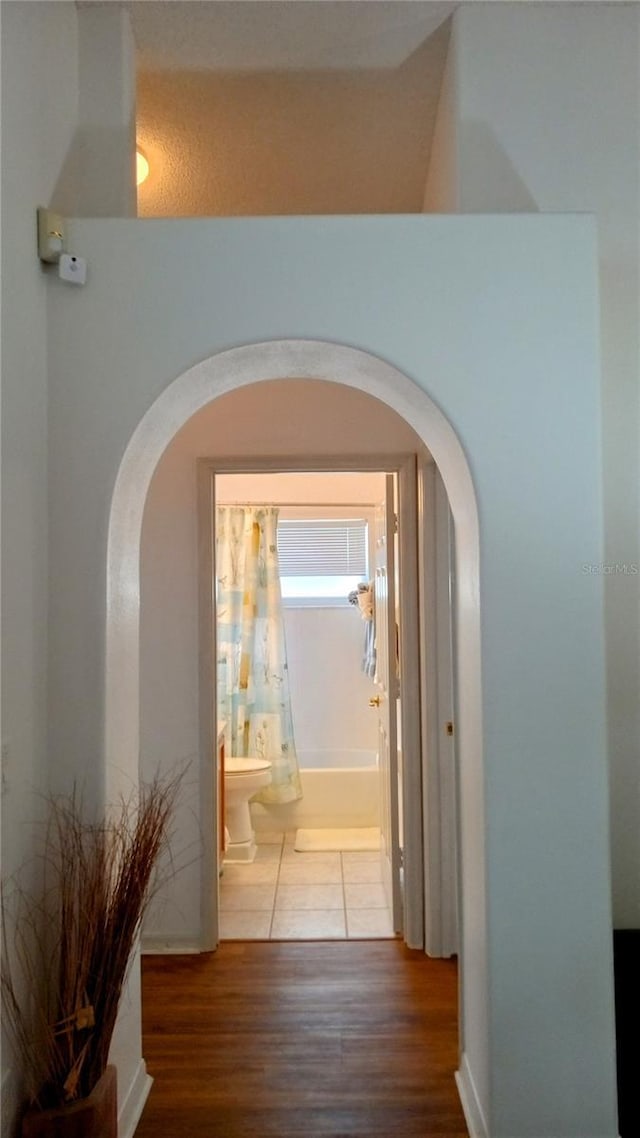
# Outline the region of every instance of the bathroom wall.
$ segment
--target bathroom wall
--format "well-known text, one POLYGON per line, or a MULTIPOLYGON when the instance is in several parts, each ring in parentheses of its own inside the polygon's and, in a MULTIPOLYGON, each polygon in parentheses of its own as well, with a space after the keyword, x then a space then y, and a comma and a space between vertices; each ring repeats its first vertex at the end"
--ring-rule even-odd
POLYGON ((377 718, 368 706, 368 699, 375 694, 373 680, 361 672, 365 625, 355 607, 343 608, 286 608, 285 619, 296 746, 300 750, 318 749, 339 750, 343 748, 377 751, 377 718))

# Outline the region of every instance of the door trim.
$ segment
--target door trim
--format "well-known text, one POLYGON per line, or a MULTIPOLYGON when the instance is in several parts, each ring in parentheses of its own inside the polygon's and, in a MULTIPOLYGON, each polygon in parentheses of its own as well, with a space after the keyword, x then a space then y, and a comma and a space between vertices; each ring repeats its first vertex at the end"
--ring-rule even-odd
POLYGON ((418 564, 417 455, 412 455, 398 468, 398 527, 400 540, 397 572, 398 576, 400 605, 400 695, 401 717, 400 745, 402 753, 402 792, 404 831, 404 938, 410 948, 424 947, 425 915, 424 837, 422 811, 423 753, 425 725, 421 696, 424 685, 424 678, 421 643, 425 635, 419 615, 418 564))
POLYGON ((425 951, 432 957, 450 956, 458 951, 457 781, 452 630, 453 570, 452 528, 446 491, 435 463, 418 460, 418 515, 420 615, 425 634, 420 638, 421 670, 424 680, 421 694, 424 729, 422 739, 424 833, 425 917, 425 951), (453 734, 446 733, 450 722, 453 734))
POLYGON ((210 951, 218 946, 217 789, 212 757, 216 750, 215 600, 213 586, 215 570, 214 512, 216 474, 247 473, 369 471, 395 473, 398 477, 400 634, 400 688, 402 709, 400 743, 403 753, 404 878, 404 939, 410 948, 424 947, 424 887, 423 862, 420 638, 418 612, 416 455, 345 455, 275 456, 263 458, 220 459, 204 457, 197 462, 198 501, 199 685, 201 820, 203 839, 203 861, 201 897, 201 951, 210 951))

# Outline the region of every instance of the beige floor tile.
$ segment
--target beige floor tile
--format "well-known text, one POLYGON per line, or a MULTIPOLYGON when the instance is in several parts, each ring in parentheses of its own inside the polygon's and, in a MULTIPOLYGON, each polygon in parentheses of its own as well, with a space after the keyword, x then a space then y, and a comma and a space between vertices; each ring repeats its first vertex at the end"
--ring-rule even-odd
POLYGON ((361 864, 367 862, 373 862, 380 863, 380 851, 346 851, 342 853, 343 865, 361 864))
POLYGON ((394 936, 390 914, 388 909, 347 909, 346 915, 347 919, 347 934, 349 938, 363 938, 390 937, 394 936))
POLYGON ((275 905, 276 910, 332 910, 343 909, 344 905, 343 889, 341 884, 313 884, 309 885, 297 884, 285 884, 278 886, 275 905))
POLYGON ((376 883, 381 882, 381 865, 379 859, 375 861, 361 861, 355 862, 351 861, 343 863, 343 878, 345 883, 376 883))
POLYGON ((222 885, 242 885, 273 884, 277 881, 279 869, 279 859, 273 858, 246 864, 238 862, 229 862, 224 864, 221 881, 222 885))
POLYGON ((382 883, 360 884, 351 884, 345 884, 346 909, 383 909, 387 907, 387 902, 382 883))
POLYGON ((336 851, 312 852, 304 852, 296 851, 293 846, 285 844, 283 848, 282 861, 295 861, 301 863, 311 864, 316 863, 326 863, 340 866, 340 853, 336 851))
POLYGON ((245 911, 243 912, 221 912, 219 923, 219 934, 221 939, 240 939, 244 940, 261 939, 269 939, 272 915, 271 911, 245 911))
POLYGON ((281 864, 279 880, 280 884, 340 884, 342 880, 342 874, 339 862, 321 860, 309 862, 305 860, 283 859, 281 864))
POLYGON ((283 831, 256 831, 256 837, 255 839, 258 845, 277 845, 282 846, 284 835, 283 831))
POLYGON ((220 888, 220 912, 245 911, 264 911, 273 909, 275 890, 275 884, 238 885, 234 883, 224 884, 224 881, 220 888))
POLYGON ((288 911, 276 910, 274 913, 270 939, 310 939, 323 938, 341 939, 345 938, 346 934, 344 910, 288 911))
POLYGON ((282 849, 281 844, 269 843, 265 844, 258 844, 256 855, 253 865, 257 862, 272 861, 279 862, 281 857, 282 849))

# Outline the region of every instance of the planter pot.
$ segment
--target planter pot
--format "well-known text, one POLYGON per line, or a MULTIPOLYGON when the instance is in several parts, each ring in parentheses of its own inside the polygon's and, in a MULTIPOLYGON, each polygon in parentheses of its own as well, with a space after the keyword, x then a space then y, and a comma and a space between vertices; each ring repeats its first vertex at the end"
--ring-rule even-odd
POLYGON ((22 1119, 22 1138, 117 1138, 117 1075, 115 1066, 108 1066, 92 1092, 88 1097, 68 1105, 43 1111, 30 1109, 22 1119))

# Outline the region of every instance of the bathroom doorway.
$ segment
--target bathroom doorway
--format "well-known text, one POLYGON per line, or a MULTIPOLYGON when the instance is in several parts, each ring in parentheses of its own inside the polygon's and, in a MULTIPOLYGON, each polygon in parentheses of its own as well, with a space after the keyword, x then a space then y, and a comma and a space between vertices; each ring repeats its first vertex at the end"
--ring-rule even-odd
MULTIPOLYGON (((440 487, 445 527, 450 524, 447 496, 429 452, 407 421, 377 399, 353 388, 317 379, 265 380, 222 396, 199 410, 176 435, 159 460, 147 495, 141 539, 141 622, 140 767, 143 776, 162 768, 187 767, 176 825, 176 850, 185 851, 186 869, 159 894, 144 925, 143 946, 149 952, 202 952, 217 947, 218 876, 212 838, 222 789, 214 785, 212 755, 215 745, 211 635, 213 608, 211 571, 202 572, 199 562, 206 555, 213 564, 211 512, 213 501, 210 472, 201 480, 198 508, 198 457, 215 454, 217 474, 251 471, 257 475, 284 469, 282 455, 291 455, 286 473, 307 470, 397 473, 409 492, 400 494, 400 536, 406 532, 404 509, 417 524, 417 556, 403 562, 419 573, 419 619, 403 620, 403 648, 412 662, 401 667, 401 676, 415 679, 416 689, 403 702, 410 715, 401 717, 400 730, 412 727, 419 732, 411 747, 403 740, 404 795, 416 824, 404 841, 403 881, 406 899, 418 895, 418 904, 404 913, 404 934, 410 944, 424 947, 430 955, 448 955, 457 950, 457 942, 442 935, 447 904, 455 916, 455 811, 449 815, 442 790, 447 778, 455 783, 454 740, 444 734, 444 721, 453 719, 453 711, 442 703, 439 679, 451 671, 439 663, 442 642, 435 609, 442 610, 443 624, 450 630, 451 589, 447 571, 435 573, 435 497, 440 487), (411 787, 406 789, 407 766, 411 768, 411 787), (445 857, 447 833, 452 856, 445 857)), ((354 632, 359 617, 350 611, 351 627, 354 632)), ((400 603, 405 604, 408 590, 400 588, 400 603)), ((449 537, 446 531, 440 548, 447 550, 449 537)))
MULTIPOLYGON (((277 596, 263 599, 270 605, 270 621, 262 621, 255 645, 251 621, 243 623, 250 659, 254 648, 263 666, 257 668, 251 707, 269 711, 270 696, 276 712, 276 736, 270 744, 265 719, 254 710, 248 746, 241 737, 245 708, 238 689, 226 695, 228 668, 218 669, 217 723, 225 726, 225 756, 249 752, 261 762, 283 752, 299 771, 299 786, 269 787, 264 802, 252 800, 250 826, 256 840, 235 832, 237 809, 225 794, 227 837, 220 881, 219 939, 335 939, 394 936, 402 927, 399 851, 402 837, 383 827, 381 854, 381 804, 390 805, 394 832, 399 824, 397 764, 392 795, 381 784, 383 777, 391 790, 389 768, 378 763, 381 710, 388 670, 380 636, 386 627, 380 603, 377 622, 374 617, 375 564, 386 544, 376 534, 376 523, 394 510, 394 477, 375 471, 215 474, 217 583, 227 585, 234 566, 226 554, 230 528, 260 523, 263 509, 276 514, 279 557, 276 576, 277 596), (264 668, 264 628, 272 627, 269 667, 264 668), (279 718, 286 699, 291 716, 291 737, 279 718), (228 713, 234 700, 236 729, 232 734, 228 713), (259 687, 266 673, 267 689, 259 687)), ((224 642, 228 630, 217 589, 218 660, 227 661, 240 646, 224 642)), ((248 774, 224 775, 237 785, 234 795, 249 794, 248 774)), ((235 620, 243 615, 231 599, 235 620)), ((392 590, 394 612, 398 609, 396 593, 392 590)), ((244 572, 250 575, 250 554, 244 572)))
POLYGON ((424 947, 424 858, 422 777, 424 740, 419 626, 416 456, 404 455, 383 463, 369 456, 310 460, 290 459, 226 462, 200 461, 201 642, 203 743, 210 753, 222 757, 219 708, 211 694, 216 688, 215 647, 215 520, 217 505, 247 502, 278 503, 284 514, 308 514, 306 521, 327 521, 327 514, 348 514, 352 523, 366 521, 370 544, 367 568, 378 592, 378 641, 382 631, 389 646, 369 675, 358 673, 363 660, 362 623, 343 595, 341 604, 302 604, 287 595, 284 612, 296 666, 290 668, 295 718, 302 728, 301 779, 309 791, 299 801, 251 806, 259 854, 248 866, 224 859, 224 779, 219 769, 211 783, 218 806, 212 820, 211 947, 221 939, 402 936, 411 947, 424 947), (295 850, 297 835, 329 828, 372 831, 381 825, 380 848, 322 850, 320 856, 295 850), (336 683, 341 684, 340 700, 354 700, 350 724, 309 699, 315 666, 318 688, 337 704, 336 683), (304 628, 317 640, 305 663, 304 628), (352 689, 344 690, 349 653, 352 689), (342 638, 338 659, 333 638, 340 627, 342 638), (328 672, 323 684, 317 669, 328 672))

